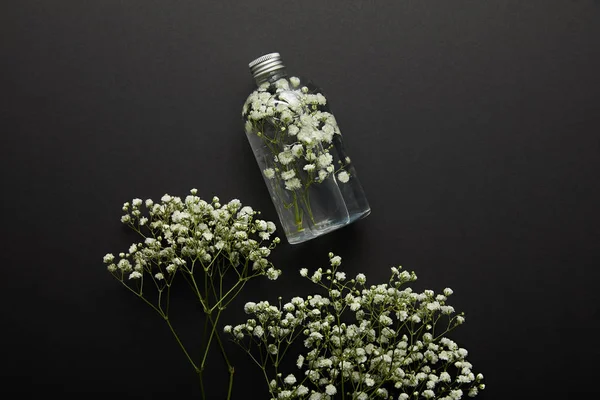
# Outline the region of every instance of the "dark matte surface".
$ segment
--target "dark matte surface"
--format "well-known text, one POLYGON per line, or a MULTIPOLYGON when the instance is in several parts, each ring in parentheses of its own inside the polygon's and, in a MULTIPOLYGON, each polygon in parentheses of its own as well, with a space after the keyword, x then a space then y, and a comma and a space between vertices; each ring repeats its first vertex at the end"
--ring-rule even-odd
MULTIPOLYGON (((2 183, 2 382, 0 391, 14 398, 105 394, 113 398, 199 398, 195 377, 161 320, 110 277, 100 261, 105 252, 126 249, 133 237, 119 223, 121 203, 134 197, 157 198, 166 193, 182 195, 195 186, 203 197, 239 198, 273 220, 277 218, 242 130, 240 107, 254 85, 246 66, 254 57, 279 50, 291 71, 312 78, 326 90, 372 206, 372 215, 354 225, 299 246, 281 245, 273 258, 286 271, 278 283, 254 281, 227 316, 234 323, 242 320, 241 304, 249 300, 305 293, 307 287, 295 273, 300 267, 325 265, 329 249, 343 256, 348 273, 365 272, 373 283, 388 277, 388 267, 399 264, 419 274, 418 288, 454 288, 454 307, 466 312, 467 322, 454 337, 470 350, 471 362, 486 375, 487 391, 479 399, 579 398, 596 392, 599 316, 600 154, 600 4, 596 1, 281 1, 32 1, 20 0, 0 5, 0 136, 2 183)), ((259 372, 237 351, 235 398, 267 398, 259 372)), ((191 307, 183 308, 177 320, 186 338, 193 340, 198 325, 191 307)), ((226 379, 218 362, 210 372, 212 398, 220 398, 226 379)))

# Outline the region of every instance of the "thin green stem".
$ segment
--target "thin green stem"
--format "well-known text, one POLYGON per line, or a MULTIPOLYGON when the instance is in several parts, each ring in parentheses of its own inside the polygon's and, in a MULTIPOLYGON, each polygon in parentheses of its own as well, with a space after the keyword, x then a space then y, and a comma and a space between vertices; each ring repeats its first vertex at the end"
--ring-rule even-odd
POLYGON ((245 348, 245 347, 238 343, 238 345, 240 345, 250 357, 253 361, 256 364, 260 367, 268 387, 269 387, 269 391, 272 395, 273 394, 271 389, 270 382, 266 373, 266 369, 264 365, 257 360, 250 351, 245 348))
POLYGON ((212 329, 210 334, 208 340, 202 359, 200 366, 201 369, 203 370, 205 366, 206 362, 206 361, 212 340, 215 335, 216 329, 216 325, 220 317, 221 311, 222 310, 218 310, 215 320, 212 324, 212 329))
POLYGON ((202 370, 198 371, 198 373, 200 382, 200 386, 202 399, 206 399, 205 391, 204 387, 203 378, 203 371, 202 370))
POLYGON ((298 204, 298 198, 296 193, 294 191, 293 196, 293 201, 294 211, 295 223, 297 227, 297 231, 299 232, 304 230, 303 226, 302 215, 301 210, 298 204))
POLYGON ((237 289, 238 294, 245 284, 248 278, 241 278, 222 298, 209 309, 209 314, 213 311, 218 308, 222 308, 221 305, 229 295, 237 289), (242 285, 239 289, 237 288, 241 285, 242 285))
POLYGON ((229 369, 230 376, 229 381, 229 386, 228 391, 227 400, 230 400, 231 398, 231 397, 233 386, 234 369, 235 368, 231 367, 229 369))
POLYGON ((194 362, 187 351, 185 347, 181 341, 179 337, 175 331, 168 317, 166 315, 163 317, 169 327, 177 342, 183 351, 186 356, 188 360, 196 371, 196 372, 200 373, 199 369, 194 362))
POLYGON ((164 317, 164 315, 161 310, 160 310, 139 293, 134 290, 126 284, 121 280, 120 281, 123 285, 125 287, 141 299, 153 309, 162 317, 164 317))
MULTIPOLYGON (((220 349, 228 368, 232 368, 232 366, 226 354, 223 343, 218 332, 215 329, 215 336, 220 349)), ((216 327, 217 320, 213 322, 212 318, 213 317, 209 315, 209 319, 211 323, 212 326, 216 327)), ((216 314, 219 315, 219 313, 216 314)))
POLYGON ((167 292, 166 309, 166 313, 168 316, 170 305, 170 294, 171 286, 169 283, 167 286, 167 292))

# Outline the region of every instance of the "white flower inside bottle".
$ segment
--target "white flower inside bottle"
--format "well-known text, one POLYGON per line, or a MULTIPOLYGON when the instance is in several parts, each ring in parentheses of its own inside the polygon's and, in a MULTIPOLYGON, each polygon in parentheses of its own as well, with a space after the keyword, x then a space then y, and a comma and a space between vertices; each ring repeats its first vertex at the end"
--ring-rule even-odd
POLYGON ((350 158, 345 151, 340 130, 326 98, 320 89, 309 81, 295 76, 288 77, 286 70, 279 53, 271 53, 258 58, 248 65, 258 87, 250 94, 243 107, 242 113, 245 123, 245 131, 276 209, 288 242, 294 244, 306 241, 337 229, 368 215, 371 210, 350 158))

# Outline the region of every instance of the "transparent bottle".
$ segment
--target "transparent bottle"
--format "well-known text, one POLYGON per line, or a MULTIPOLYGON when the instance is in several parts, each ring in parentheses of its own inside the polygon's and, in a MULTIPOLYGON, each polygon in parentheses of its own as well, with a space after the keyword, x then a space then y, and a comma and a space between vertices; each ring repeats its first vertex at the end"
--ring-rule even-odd
POLYGON ((276 209, 288 241, 292 244, 300 243, 342 227, 369 214, 370 208, 354 167, 344 148, 340 130, 326 98, 319 87, 302 78, 288 75, 279 53, 271 53, 258 58, 250 63, 249 67, 258 87, 250 94, 243 107, 242 115, 245 123, 245 131, 276 209))

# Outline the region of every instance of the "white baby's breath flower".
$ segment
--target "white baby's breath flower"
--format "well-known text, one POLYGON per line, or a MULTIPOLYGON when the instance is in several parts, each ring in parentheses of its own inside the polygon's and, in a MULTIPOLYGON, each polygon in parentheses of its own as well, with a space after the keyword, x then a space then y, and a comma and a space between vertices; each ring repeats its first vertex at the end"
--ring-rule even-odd
POLYGON ((253 333, 257 338, 261 338, 262 337, 264 333, 264 329, 260 326, 258 326, 254 328, 253 333))
POLYGON ((338 281, 344 281, 346 278, 346 274, 343 272, 337 272, 336 271, 335 276, 338 281))
POLYGON ((440 309, 442 313, 448 315, 454 313, 454 307, 446 305, 442 306, 441 305, 440 309))
POLYGON ((317 158, 317 162, 320 168, 325 168, 331 164, 333 160, 333 159, 332 155, 328 153, 324 153, 317 158))
POLYGON ((317 139, 315 135, 315 132, 310 128, 303 127, 298 133, 297 136, 298 140, 302 143, 308 148, 310 148, 314 147, 317 142, 316 141, 317 139))
POLYGON ((337 390, 335 386, 330 384, 326 386, 325 390, 328 395, 332 396, 336 394, 337 392, 337 390))
POLYGON ((292 151, 282 151, 284 152, 280 152, 277 156, 278 162, 282 164, 282 165, 286 165, 290 164, 293 160, 294 158, 292 153, 290 152, 292 151))
MULTIPOLYGON (((339 256, 335 256, 331 258, 330 261, 331 266, 336 267, 340 265, 341 265, 341 257, 339 256)), ((345 278, 345 273, 344 275, 344 280, 345 278)))
POLYGON ((311 280, 315 283, 320 282, 322 277, 322 272, 320 270, 316 270, 318 271, 315 271, 311 278, 311 280))
POLYGON ((271 354, 274 355, 278 354, 279 351, 277 347, 273 344, 269 344, 267 347, 267 351, 271 354))
POLYGON ((171 264, 166 267, 166 271, 170 274, 172 274, 177 270, 177 266, 173 264, 171 264))
POLYGON ((304 151, 304 147, 300 144, 295 144, 297 145, 292 146, 291 153, 296 157, 300 157, 304 151))
POLYGON ((440 374, 439 379, 440 382, 451 382, 451 375, 444 371, 440 374))
POLYGON ((339 181, 343 183, 347 183, 348 182, 350 178, 349 174, 345 171, 342 171, 338 173, 337 177, 339 181))
POLYGON ((285 110, 281 113, 280 118, 281 122, 285 123, 283 124, 288 124, 293 121, 293 117, 292 113, 288 110, 285 110))
POLYGON ((323 170, 320 170, 318 173, 319 182, 320 181, 322 181, 326 179, 328 175, 327 171, 323 170))
POLYGON ((122 259, 117 263, 117 267, 124 272, 129 272, 132 268, 131 263, 126 259, 122 259))
POLYGON ((314 170, 315 169, 315 165, 313 164, 307 164, 303 167, 303 171, 304 170, 308 172, 310 172, 314 170))
POLYGON ((255 223, 256 228, 260 231, 266 231, 268 226, 266 221, 262 220, 256 220, 255 223))
POLYGON ((244 307, 244 312, 245 310, 246 314, 250 314, 254 312, 256 308, 256 303, 252 302, 247 302, 244 307))
POLYGON ((331 143, 332 140, 335 133, 335 130, 333 126, 329 124, 325 124, 321 129, 322 134, 323 136, 323 140, 327 143, 331 143))
POLYGON ((298 87, 300 84, 300 79, 297 77, 290 77, 290 82, 294 88, 298 87))
MULTIPOLYGON (((270 238, 270 234, 267 232, 259 232, 258 235, 262 240, 268 240, 270 238)), ((219 242, 222 243, 224 242, 219 242)))
POLYGON ((296 378, 293 374, 289 374, 284 380, 285 383, 289 385, 294 385, 292 384, 296 383, 296 378))
POLYGON ((307 268, 304 268, 300 269, 300 274, 302 277, 306 277, 308 273, 308 269, 307 268))
POLYGON ((312 115, 308 113, 303 113, 300 117, 300 123, 302 127, 309 128, 315 128, 319 123, 319 121, 312 115))
POLYGON ((303 186, 302 185, 301 181, 297 178, 292 178, 292 179, 285 181, 285 187, 286 189, 291 191, 299 189, 303 186))
POLYGON ((137 271, 134 271, 130 273, 129 277, 130 281, 132 279, 138 279, 142 278, 142 274, 141 273, 137 271))
POLYGON ((281 178, 285 180, 289 180, 295 177, 296 175, 294 170, 288 170, 290 171, 285 171, 281 173, 281 178))
POLYGON ((267 278, 271 280, 276 280, 281 274, 281 270, 275 269, 271 267, 272 268, 267 269, 266 274, 267 278))
POLYGON ((361 284, 365 284, 366 282, 366 276, 364 274, 360 273, 358 274, 357 274, 356 278, 355 278, 357 282, 361 284))
POLYGON ((275 83, 275 87, 279 89, 289 90, 289 84, 287 80, 288 79, 283 78, 278 80, 275 83))
POLYGON ((304 356, 301 354, 300 354, 297 359, 296 365, 299 370, 302 366, 304 362, 304 356))
POLYGON ((296 390, 296 394, 299 396, 303 396, 309 393, 309 389, 306 387, 302 385, 299 385, 296 390))
POLYGON ((265 177, 269 179, 273 179, 275 175, 275 171, 271 168, 266 168, 268 169, 263 170, 263 173, 265 177))

